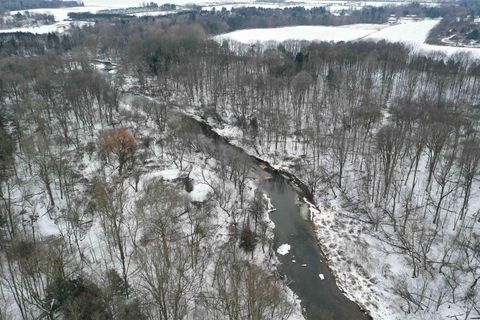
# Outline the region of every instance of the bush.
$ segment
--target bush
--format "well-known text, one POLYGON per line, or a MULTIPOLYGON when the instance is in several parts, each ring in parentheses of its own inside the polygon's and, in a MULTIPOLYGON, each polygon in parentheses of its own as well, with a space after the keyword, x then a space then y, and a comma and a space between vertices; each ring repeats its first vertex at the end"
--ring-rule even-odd
POLYGON ((480 31, 477 29, 476 29, 472 31, 467 34, 467 38, 471 40, 479 40, 480 38, 480 31))
POLYGON ((256 236, 254 232, 247 226, 248 227, 244 227, 241 233, 240 243, 240 247, 244 249, 245 251, 250 252, 254 250, 255 249, 256 241, 256 236))
POLYGON ((48 286, 45 305, 50 306, 53 312, 62 312, 65 319, 105 320, 113 318, 107 308, 101 291, 94 283, 85 281, 82 277, 72 279, 65 279, 59 278, 48 286))

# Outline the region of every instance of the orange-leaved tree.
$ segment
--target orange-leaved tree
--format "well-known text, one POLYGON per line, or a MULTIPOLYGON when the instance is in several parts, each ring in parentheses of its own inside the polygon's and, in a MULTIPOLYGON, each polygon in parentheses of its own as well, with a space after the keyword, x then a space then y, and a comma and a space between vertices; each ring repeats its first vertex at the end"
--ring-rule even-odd
POLYGON ((120 128, 111 130, 104 135, 103 142, 103 146, 105 151, 109 154, 113 154, 117 157, 118 163, 118 170, 120 176, 124 167, 126 163, 133 161, 136 148, 136 142, 135 138, 131 132, 126 128, 120 128))

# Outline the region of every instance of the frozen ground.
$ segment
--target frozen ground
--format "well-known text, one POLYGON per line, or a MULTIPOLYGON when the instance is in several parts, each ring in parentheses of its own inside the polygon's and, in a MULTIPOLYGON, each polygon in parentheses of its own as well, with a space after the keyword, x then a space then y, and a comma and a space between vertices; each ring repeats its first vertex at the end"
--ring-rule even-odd
MULTIPOLYGON (((219 256, 221 247, 231 239, 231 219, 227 212, 220 209, 219 200, 213 193, 212 186, 218 186, 223 182, 223 190, 232 192, 232 198, 227 200, 229 206, 235 206, 234 201, 239 197, 233 182, 222 180, 217 174, 217 160, 201 152, 187 151, 182 159, 184 167, 176 162, 170 152, 154 142, 150 147, 139 146, 139 150, 146 155, 145 165, 139 165, 138 189, 134 187, 130 177, 120 184, 126 199, 122 232, 129 234, 131 228, 138 230, 125 238, 138 240, 145 227, 137 222, 139 215, 135 213, 136 204, 144 197, 149 186, 162 180, 164 185, 175 189, 180 198, 187 197, 192 202, 202 203, 212 212, 208 227, 211 233, 211 241, 205 244, 210 251, 218 250, 215 257, 219 256), (178 178, 189 175, 194 189, 190 192, 186 192, 178 178)), ((33 212, 39 217, 31 221, 31 228, 39 241, 54 236, 64 236, 68 234, 70 225, 64 213, 70 210, 70 205, 66 198, 62 198, 55 178, 52 182, 55 205, 50 207, 42 183, 37 175, 29 174, 26 166, 19 157, 15 159, 18 163, 18 178, 12 190, 13 203, 21 204, 25 212, 33 212), (25 200, 28 194, 29 202, 25 200)), ((103 265, 120 269, 117 259, 112 255, 108 237, 99 214, 94 216, 88 224, 78 244, 78 250, 89 261, 94 261, 86 265, 83 272, 96 281, 100 281, 103 265)), ((102 161, 94 151, 93 156, 77 152, 73 146, 63 150, 61 144, 52 146, 52 155, 62 153, 63 157, 76 172, 86 181, 86 185, 79 185, 75 196, 80 201, 75 209, 82 213, 87 201, 81 197, 89 188, 90 183, 98 177, 105 177, 105 183, 111 183, 116 175, 116 168, 102 165, 102 161)), ((271 244, 257 245, 252 255, 241 252, 241 258, 260 267, 266 272, 273 274, 278 263, 271 244)), ((122 124, 135 129, 135 134, 140 142, 145 136, 157 141, 165 139, 164 133, 159 133, 154 121, 148 121, 140 126, 134 122, 126 121, 122 124)), ((0 309, 7 305, 7 319, 20 319, 7 282, 0 274, 0 309)), ((139 267, 133 259, 133 241, 126 240, 125 246, 129 262, 128 276, 137 293, 144 287, 138 274, 139 267)), ((292 291, 285 286, 284 289, 288 299, 294 306, 289 320, 303 320, 299 303, 292 291)), ((253 197, 258 184, 255 177, 249 177, 245 191, 245 198, 250 201, 253 197)), ((177 217, 180 228, 178 232, 188 234, 193 224, 183 213, 177 217)), ((100 136, 105 128, 100 124, 96 124, 94 135, 80 134, 81 145, 85 145, 93 137, 100 136)), ((217 260, 213 258, 208 260, 209 265, 206 269, 204 283, 207 289, 213 278, 213 263, 217 260)), ((272 240, 274 226, 265 213, 267 228, 266 234, 272 240)), ((128 98, 121 105, 121 112, 127 112, 131 110, 128 98)), ((267 212, 275 211, 270 200, 265 196, 267 212)), ((288 252, 287 244, 282 248, 288 252)), ((175 155, 177 150, 171 150, 175 155)))
POLYGON ((276 41, 281 42, 289 40, 303 40, 312 41, 316 40, 325 41, 351 41, 367 37, 384 27, 381 25, 367 25, 349 25, 337 27, 323 26, 302 26, 275 28, 253 29, 240 30, 216 37, 219 39, 229 39, 244 43, 251 43, 271 41, 276 41))
POLYGON ((340 26, 301 26, 274 28, 240 30, 225 34, 216 37, 220 42, 225 39, 247 44, 252 44, 260 42, 280 42, 288 40, 327 41, 339 42, 344 41, 367 40, 371 40, 375 41, 384 40, 392 42, 400 42, 412 47, 414 51, 422 51, 426 52, 439 51, 449 54, 460 52, 468 52, 474 55, 480 56, 480 49, 472 48, 465 48, 442 46, 437 46, 424 43, 431 29, 438 24, 439 19, 425 19, 421 20, 403 19, 394 24, 359 24, 340 26))

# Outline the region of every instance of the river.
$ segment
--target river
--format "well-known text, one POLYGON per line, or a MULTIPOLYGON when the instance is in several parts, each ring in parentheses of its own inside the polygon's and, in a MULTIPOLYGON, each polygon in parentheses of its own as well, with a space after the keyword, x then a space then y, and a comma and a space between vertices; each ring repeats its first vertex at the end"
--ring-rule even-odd
POLYGON ((313 226, 303 213, 307 210, 306 205, 301 199, 307 198, 311 202, 313 202, 312 196, 304 184, 292 174, 276 170, 264 161, 248 154, 242 149, 229 143, 227 139, 217 134, 206 122, 199 118, 183 114, 182 111, 171 108, 169 112, 170 121, 178 121, 180 116, 182 121, 190 121, 192 126, 198 125, 201 133, 197 141, 197 147, 208 153, 229 157, 244 158, 259 178, 260 186, 268 196, 276 210, 270 213, 270 217, 275 225, 274 234, 274 245, 275 251, 281 244, 289 244, 291 248, 288 254, 284 255, 277 254, 279 261, 278 270, 285 278, 289 287, 300 298, 304 316, 309 320, 364 320, 371 318, 343 294, 336 284, 336 280, 328 265, 315 236, 313 226))
POLYGON ((210 148, 221 149, 224 156, 246 157, 251 163, 251 167, 263 177, 261 186, 270 199, 276 210, 270 213, 270 218, 274 222, 275 250, 282 244, 288 244, 292 247, 287 255, 276 254, 281 263, 278 267, 279 271, 284 275, 289 286, 300 299, 304 315, 308 320, 362 320, 371 318, 354 303, 346 297, 336 284, 336 280, 332 273, 320 248, 311 223, 305 213, 308 209, 301 199, 306 198, 313 202, 311 194, 302 182, 290 173, 278 171, 262 160, 249 155, 239 147, 231 145, 226 139, 220 136, 207 124, 200 120, 188 117, 199 124, 205 136, 211 139, 210 148))
POLYGON ((320 249, 311 224, 301 212, 301 204, 298 200, 302 195, 292 187, 291 183, 282 175, 277 173, 263 187, 268 194, 276 210, 269 215, 275 226, 275 241, 276 247, 282 244, 288 244, 292 247, 287 255, 277 255, 281 263, 279 267, 280 272, 285 275, 289 281, 289 286, 301 299, 305 317, 309 319, 328 320, 342 320, 371 319, 362 312, 359 307, 345 296, 336 285, 336 281, 326 262, 325 257, 320 249))

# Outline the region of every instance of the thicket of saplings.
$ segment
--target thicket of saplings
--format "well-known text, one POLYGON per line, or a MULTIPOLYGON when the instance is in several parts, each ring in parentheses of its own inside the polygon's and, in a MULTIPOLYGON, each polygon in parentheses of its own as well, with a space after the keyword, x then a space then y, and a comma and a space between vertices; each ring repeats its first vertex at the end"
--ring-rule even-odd
MULTIPOLYGON (((414 312, 433 302, 438 307, 445 303, 461 301, 466 307, 466 314, 478 308, 478 271, 480 264, 478 228, 479 212, 470 211, 473 189, 478 178, 480 155, 478 119, 480 65, 466 56, 453 59, 411 55, 408 49, 398 44, 361 42, 333 44, 325 43, 304 44, 294 42, 266 50, 242 48, 240 55, 232 51, 227 43, 219 44, 207 39, 203 28, 197 24, 164 25, 130 21, 130 23, 99 25, 56 40, 54 50, 43 49, 43 55, 26 57, 3 54, 0 67, 0 100, 2 104, 2 245, 3 272, 14 290, 32 290, 29 301, 21 292, 17 292, 19 308, 28 311, 34 306, 52 316, 59 310, 70 316, 74 310, 94 310, 121 318, 119 309, 135 304, 135 311, 151 318, 150 307, 157 311, 155 315, 167 320, 180 301, 162 291, 161 281, 153 283, 160 291, 159 301, 134 300, 122 286, 131 285, 122 275, 114 282, 120 287, 111 292, 111 282, 104 288, 66 273, 66 266, 77 265, 77 276, 88 262, 75 260, 76 247, 65 238, 46 242, 26 237, 28 225, 23 224, 22 212, 9 202, 8 185, 14 181, 20 164, 12 161, 14 153, 23 167, 40 177, 47 197, 49 185, 75 197, 71 183, 82 183, 75 179, 75 170, 64 170, 66 164, 60 152, 51 160, 50 146, 72 144, 82 150, 81 136, 99 122, 118 127, 116 111, 125 77, 134 77, 138 91, 156 96, 162 109, 172 103, 200 108, 205 115, 220 121, 229 111, 250 142, 281 153, 300 148, 305 154, 305 164, 297 170, 306 179, 313 191, 328 185, 347 194, 353 193, 362 219, 370 224, 372 229, 385 234, 383 238, 409 259, 412 277, 421 279, 424 289, 433 277, 442 276, 444 284, 433 297, 422 294, 422 287, 411 288, 400 283, 395 291, 409 303, 408 312, 414 312), (116 75, 108 81, 91 70, 92 59, 100 56, 112 57, 118 67, 116 75), (445 245, 433 252, 432 247, 443 241, 445 245), (43 263, 46 253, 55 257, 43 263)), ((205 309, 219 317, 236 318, 251 299, 258 299, 256 290, 240 297, 227 280, 244 273, 225 262, 222 273, 223 285, 229 288, 213 298, 205 309)), ((162 113, 155 107, 148 112, 161 123, 162 113)), ((87 201, 98 201, 95 194, 85 195, 87 201)), ((261 293, 270 300, 279 295, 261 293)), ((16 47, 16 52, 25 52, 31 49, 16 47)), ((73 234, 85 226, 73 226, 73 234)), ((104 200, 96 204, 110 208, 104 200)), ((129 175, 133 170, 125 169, 122 175, 129 175)), ((279 310, 285 316, 286 307, 279 310)))

